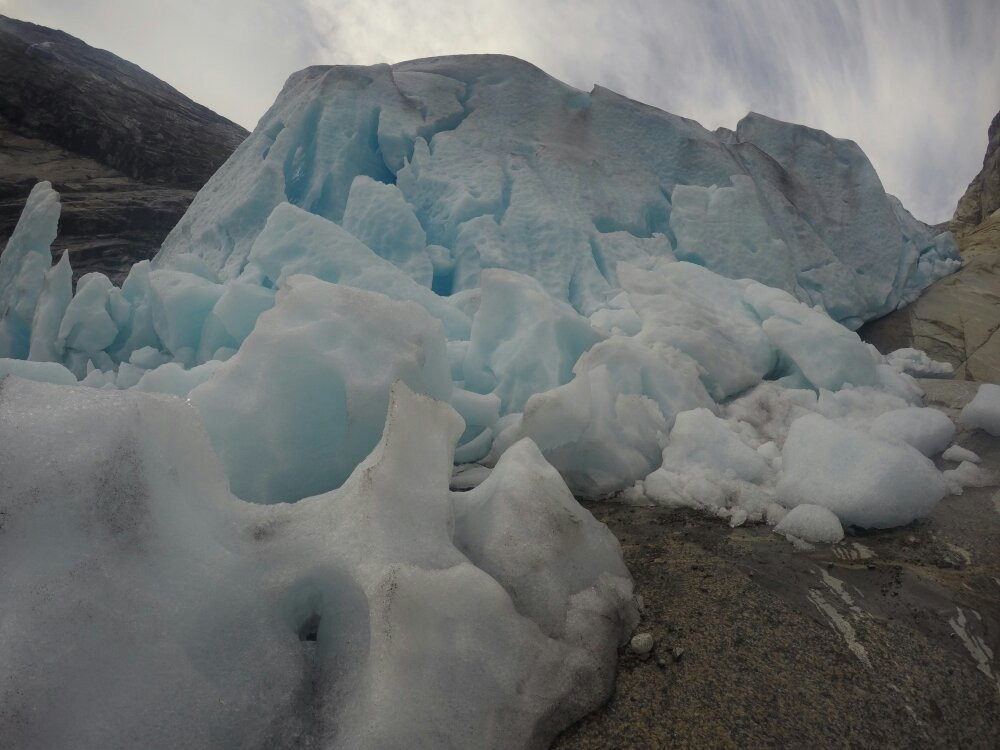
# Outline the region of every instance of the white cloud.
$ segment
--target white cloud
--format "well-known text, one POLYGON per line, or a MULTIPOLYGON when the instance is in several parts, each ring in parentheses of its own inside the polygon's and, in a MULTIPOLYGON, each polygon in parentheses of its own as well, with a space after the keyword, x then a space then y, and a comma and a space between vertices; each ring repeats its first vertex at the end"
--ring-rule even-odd
POLYGON ((749 110, 806 124, 858 142, 873 161, 888 190, 898 195, 917 216, 929 221, 945 220, 981 163, 988 124, 1000 105, 1000 6, 993 0, 683 0, 527 0, 448 2, 437 0, 297 0, 279 3, 263 0, 153 3, 119 0, 0 0, 6 14, 61 28, 134 61, 201 102, 251 127, 291 72, 308 64, 395 62, 418 57, 469 52, 501 52, 522 57, 572 85, 588 90, 594 82, 703 123, 706 127, 731 126, 749 110))

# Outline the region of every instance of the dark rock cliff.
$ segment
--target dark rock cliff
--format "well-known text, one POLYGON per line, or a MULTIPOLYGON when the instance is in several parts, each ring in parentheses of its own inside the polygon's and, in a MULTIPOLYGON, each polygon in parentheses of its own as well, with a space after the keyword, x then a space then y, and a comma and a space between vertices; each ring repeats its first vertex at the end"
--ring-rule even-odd
POLYGON ((958 204, 950 227, 958 238, 974 230, 989 219, 992 214, 1000 207, 1000 111, 991 122, 988 131, 988 145, 981 170, 972 181, 958 204))
POLYGON ((98 269, 119 280, 133 262, 153 255, 160 243, 186 209, 193 196, 247 135, 246 130, 196 103, 146 71, 106 51, 97 49, 63 32, 0 16, 0 243, 4 243, 14 227, 28 192, 38 180, 49 180, 62 195, 63 211, 54 252, 70 251, 76 276, 98 269))

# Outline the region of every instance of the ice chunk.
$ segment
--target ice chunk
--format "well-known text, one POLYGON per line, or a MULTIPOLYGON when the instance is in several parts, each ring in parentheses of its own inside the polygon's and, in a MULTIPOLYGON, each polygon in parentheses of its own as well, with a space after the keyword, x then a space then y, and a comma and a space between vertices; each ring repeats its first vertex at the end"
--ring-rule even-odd
POLYGON ((643 270, 625 263, 619 263, 618 273, 632 306, 642 320, 642 329, 635 339, 649 347, 671 347, 689 356, 699 364, 703 371, 702 379, 708 392, 717 400, 734 395, 758 383, 775 365, 775 354, 757 319, 743 302, 743 284, 727 280, 699 266, 679 262, 660 265, 654 270, 643 270))
POLYGON ((174 270, 194 275, 214 283, 218 283, 218 278, 208 263, 198 256, 191 253, 180 253, 175 257, 171 267, 174 270))
POLYGON ((663 454, 661 467, 645 478, 643 485, 645 495, 658 504, 674 507, 688 507, 704 509, 728 517, 738 510, 743 520, 760 520, 773 500, 770 488, 773 482, 772 464, 766 457, 749 445, 725 422, 706 409, 695 409, 678 415, 663 454))
POLYGON ((616 335, 596 344, 581 356, 574 367, 574 373, 578 375, 599 366, 606 366, 618 393, 646 396, 657 404, 668 428, 672 426, 677 413, 699 407, 714 409, 715 405, 701 381, 698 363, 681 352, 668 346, 647 347, 630 337, 616 335))
POLYGON ((456 508, 455 533, 456 545, 478 566, 503 583, 521 612, 540 624, 544 632, 553 637, 563 636, 569 620, 567 610, 571 597, 605 573, 628 578, 617 541, 609 530, 576 502, 558 473, 545 459, 532 440, 525 438, 516 443, 505 452, 488 478, 472 491, 453 495, 456 508), (552 545, 552 527, 563 529, 556 537, 560 545, 552 545))
POLYGON ((992 435, 1000 436, 1000 385, 988 383, 982 383, 979 388, 974 398, 962 410, 959 417, 960 422, 970 427, 984 430, 992 435))
POLYGON ((942 475, 951 493, 960 496, 966 486, 983 487, 995 484, 996 480, 992 473, 981 468, 969 461, 962 461, 958 467, 943 471, 942 475))
POLYGON ((695 473, 702 472, 708 475, 739 479, 759 484, 765 481, 771 473, 771 468, 767 460, 754 448, 746 444, 729 426, 710 411, 702 408, 684 412, 678 415, 666 447, 663 451, 663 468, 678 473, 695 473))
POLYGON ((55 346, 77 351, 89 359, 113 344, 119 333, 119 326, 112 314, 110 298, 119 293, 107 277, 99 273, 88 273, 78 281, 76 293, 68 305, 62 317, 55 346))
POLYGON ((27 358, 36 361, 60 361, 64 353, 64 342, 59 339, 58 334, 63 318, 73 296, 72 275, 68 252, 64 251, 60 259, 45 275, 42 288, 32 321, 29 353, 27 358))
POLYGON ((925 455, 930 457, 942 452, 951 442, 955 434, 954 423, 943 413, 933 408, 907 407, 886 412, 875 418, 871 423, 871 431, 873 435, 891 441, 900 441, 910 444, 925 455))
POLYGON ((482 299, 473 321, 470 344, 464 363, 465 388, 481 393, 495 392, 500 398, 503 413, 521 411, 530 396, 566 383, 571 379, 572 369, 580 355, 604 337, 569 305, 552 298, 536 281, 523 275, 498 269, 489 269, 482 273, 481 289, 482 299))
POLYGON ((0 384, 0 505, 6 538, 0 548, 0 595, 7 609, 0 652, 6 679, 18 689, 4 693, 5 706, 21 718, 0 723, 0 744, 6 747, 127 747, 275 746, 290 741, 348 747, 545 747, 558 733, 604 700, 612 685, 617 652, 637 620, 630 585, 615 538, 573 500, 555 472, 527 444, 512 452, 492 483, 465 497, 448 493, 452 450, 462 422, 450 407, 396 385, 389 400, 385 434, 341 489, 294 504, 258 506, 237 501, 230 493, 196 411, 176 397, 50 386, 9 378, 0 384))
POLYGON ((433 265, 427 251, 426 235, 413 211, 407 204, 397 186, 376 181, 364 175, 358 175, 352 182, 342 222, 343 227, 379 255, 403 270, 419 284, 430 288, 433 276, 433 265))
POLYGON ((49 182, 39 182, 32 188, 23 211, 0 257, 0 357, 27 358, 31 341, 31 326, 46 274, 52 264, 50 246, 56 236, 60 210, 59 196, 49 182))
POLYGON ((339 486, 379 439, 390 387, 395 380, 402 379, 413 389, 446 401, 452 391, 442 325, 414 303, 393 301, 382 295, 320 281, 308 276, 294 276, 285 281, 274 308, 262 314, 237 354, 219 368, 212 378, 192 391, 189 398, 199 407, 236 496, 259 502, 291 501, 339 486))
POLYGON ((409 300, 421 305, 429 313, 443 322, 450 338, 468 339, 471 322, 468 316, 427 288, 417 283, 404 272, 378 255, 359 240, 338 225, 283 202, 277 206, 268 218, 266 225, 250 249, 248 263, 243 273, 243 279, 278 286, 287 278, 296 274, 309 274, 326 281, 382 293, 400 301, 409 300))
POLYGON ((965 462, 970 462, 976 464, 980 463, 982 459, 975 453, 956 444, 954 444, 942 453, 942 459, 958 463, 965 462))
POLYGON ((607 366, 599 365, 578 374, 570 383, 533 396, 527 401, 522 419, 498 436, 493 449, 493 460, 512 443, 526 436, 535 441, 550 463, 558 469, 575 494, 592 497, 600 497, 628 486, 651 471, 659 461, 659 450, 669 427, 655 402, 643 395, 619 393, 607 366))
POLYGON ((257 285, 235 280, 222 287, 222 292, 205 321, 198 346, 197 361, 203 362, 214 358, 213 354, 221 348, 236 350, 251 332, 260 314, 273 306, 275 293, 271 290, 257 285))
POLYGON ((932 360, 925 352, 912 348, 902 348, 885 355, 884 360, 894 369, 901 373, 905 373, 917 377, 949 377, 953 375, 955 369, 950 363, 932 360))
POLYGON ((909 445, 888 443, 815 414, 800 417, 791 425, 782 454, 783 473, 776 490, 778 499, 789 508, 805 503, 821 505, 833 511, 844 525, 883 528, 903 525, 928 514, 947 491, 945 483, 931 461, 909 445))
POLYGON ((9 375, 14 375, 18 377, 33 381, 63 385, 76 385, 77 379, 73 373, 58 363, 52 362, 39 362, 8 358, 0 358, 0 380, 9 375))
MULTIPOLYGON (((163 347, 154 327, 153 296, 149 261, 141 261, 132 266, 121 288, 121 296, 128 306, 126 319, 122 321, 120 334, 112 349, 114 358, 120 361, 129 361, 132 353, 138 350, 160 351, 163 347)), ((171 358, 167 356, 164 361, 171 358)))
POLYGON ((837 390, 848 384, 856 386, 871 386, 877 383, 875 362, 867 347, 857 335, 837 323, 824 313, 808 308, 781 291, 754 284, 748 287, 746 295, 747 301, 763 319, 763 329, 775 349, 780 353, 782 374, 801 376, 805 383, 818 389, 837 390))
MULTIPOLYGON (((117 387, 134 387, 137 391, 171 394, 181 397, 187 397, 193 389, 209 380, 223 363, 216 360, 209 360, 203 364, 187 369, 174 362, 169 362, 141 374, 133 386, 120 382, 116 383, 117 387)), ((126 363, 119 367, 119 376, 123 376, 122 369, 130 366, 126 363)))
POLYGON ((746 142, 735 149, 751 162, 747 167, 757 178, 757 184, 768 192, 778 186, 796 217, 789 223, 795 226, 801 251, 832 249, 835 259, 826 253, 797 268, 800 286, 813 291, 833 317, 854 327, 864 319, 878 316, 906 302, 938 273, 942 275, 955 271, 959 263, 953 239, 947 234, 939 246, 935 235, 906 212, 894 197, 886 195, 877 173, 857 144, 807 127, 782 122, 752 112, 736 125, 737 139, 746 142), (859 304, 842 304, 859 292, 871 313, 858 315, 859 304), (803 238, 815 236, 823 244, 819 247, 803 238), (755 147, 767 154, 766 160, 754 155, 755 147), (851 220, 831 220, 837 215, 851 220), (780 182, 794 175, 784 186, 780 182))
POLYGON ((152 307, 152 321, 154 330, 167 351, 176 356, 185 351, 197 351, 200 346, 208 317, 224 293, 223 286, 193 273, 171 270, 156 270, 149 273, 152 307))
POLYGON ((804 503, 793 507, 775 527, 775 531, 807 542, 814 543, 836 544, 844 538, 844 532, 840 520, 832 511, 825 507, 818 505, 804 503))

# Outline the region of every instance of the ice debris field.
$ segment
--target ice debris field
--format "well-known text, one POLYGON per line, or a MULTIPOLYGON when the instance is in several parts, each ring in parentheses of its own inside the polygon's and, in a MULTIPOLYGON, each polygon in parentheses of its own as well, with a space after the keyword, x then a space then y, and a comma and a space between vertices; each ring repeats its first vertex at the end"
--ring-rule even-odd
MULTIPOLYGON (((201 191, 152 262, 136 263, 120 289, 98 273, 73 284, 68 256, 51 263, 61 204, 48 183, 36 185, 0 261, 0 378, 0 516, 1 744, 7 747, 540 747, 604 699, 612 684, 617 650, 637 621, 631 581, 615 539, 573 496, 701 508, 737 524, 757 521, 799 540, 836 543, 847 526, 892 527, 926 515, 944 495, 987 480, 945 414, 925 407, 914 375, 948 375, 949 368, 912 349, 881 355, 852 330, 906 303, 961 264, 953 239, 918 222, 889 194, 856 144, 751 113, 733 130, 714 131, 602 89, 578 92, 515 58, 449 57, 373 67, 314 67, 293 75, 252 134, 201 191), (931 459, 943 453, 957 468, 941 472, 931 459)), ((984 386, 961 419, 1000 434, 1000 386, 984 386)))

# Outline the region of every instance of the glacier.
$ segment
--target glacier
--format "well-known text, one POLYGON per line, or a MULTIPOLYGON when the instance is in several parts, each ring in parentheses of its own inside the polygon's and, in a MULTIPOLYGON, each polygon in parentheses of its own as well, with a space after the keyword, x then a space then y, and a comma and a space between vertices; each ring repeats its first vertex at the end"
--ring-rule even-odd
MULTIPOLYGON (((69 257, 51 263, 60 199, 47 182, 35 186, 0 262, 0 471, 10 479, 0 491, 3 694, 0 739, 5 746, 120 746, 541 747, 608 695, 619 646, 629 639, 638 612, 618 542, 575 498, 693 507, 739 524, 764 522, 793 537, 833 543, 850 527, 901 526, 929 513, 944 495, 983 478, 967 470, 940 473, 932 461, 956 435, 949 417, 925 406, 915 375, 948 373, 920 351, 880 353, 853 333, 861 323, 904 305, 961 264, 953 238, 919 223, 889 194, 857 144, 752 113, 731 130, 715 131, 602 89, 576 91, 521 60, 500 56, 459 56, 368 67, 312 67, 293 75, 252 134, 206 184, 153 260, 135 264, 120 288, 98 273, 73 285, 69 257)), ((988 389, 962 418, 992 430, 996 400, 988 389)))

